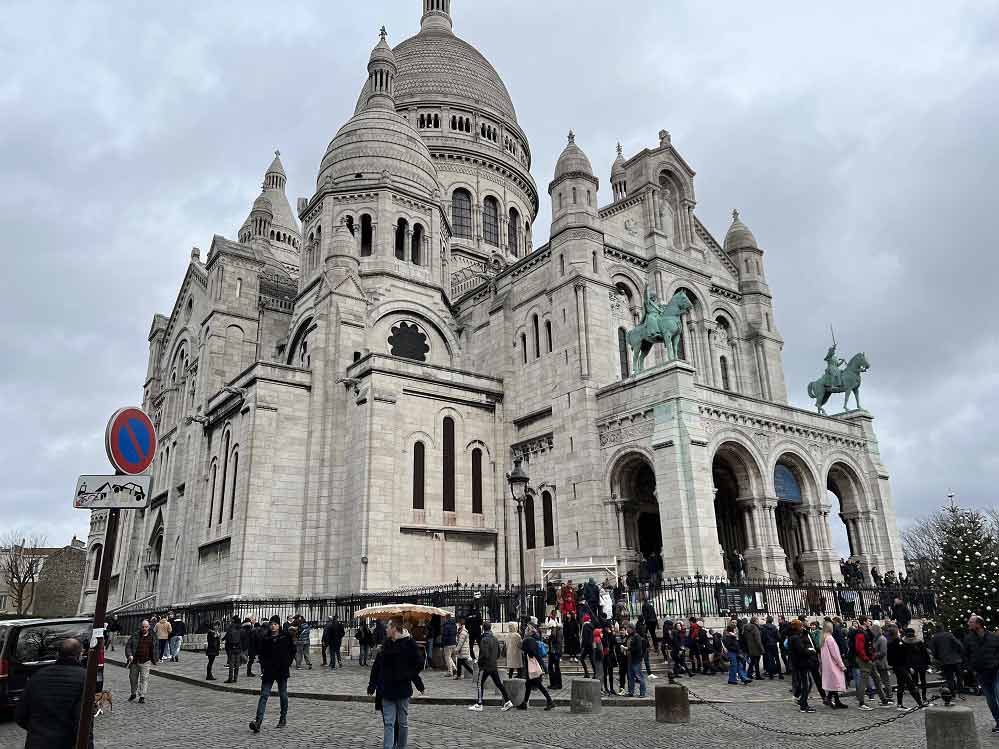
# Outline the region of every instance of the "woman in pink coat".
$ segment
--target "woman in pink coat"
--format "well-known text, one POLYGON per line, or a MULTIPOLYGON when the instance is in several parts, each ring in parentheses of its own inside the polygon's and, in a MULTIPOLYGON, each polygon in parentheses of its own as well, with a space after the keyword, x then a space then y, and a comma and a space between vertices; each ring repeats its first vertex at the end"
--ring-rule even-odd
POLYGON ((839 694, 846 691, 845 674, 845 666, 842 659, 837 642, 833 636, 833 626, 832 622, 826 622, 821 637, 821 677, 822 685, 826 693, 826 704, 835 709, 845 709, 849 707, 840 701, 839 694))

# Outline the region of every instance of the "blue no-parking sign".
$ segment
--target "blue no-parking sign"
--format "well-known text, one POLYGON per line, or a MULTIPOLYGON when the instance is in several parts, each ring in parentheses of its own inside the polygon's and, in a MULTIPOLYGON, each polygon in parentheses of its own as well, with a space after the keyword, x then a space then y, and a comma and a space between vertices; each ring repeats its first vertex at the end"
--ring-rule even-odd
POLYGON ((109 421, 106 432, 106 448, 108 457, 114 467, 122 473, 132 475, 140 474, 147 470, 153 461, 157 444, 155 429, 148 415, 139 408, 130 407, 117 410, 109 421))

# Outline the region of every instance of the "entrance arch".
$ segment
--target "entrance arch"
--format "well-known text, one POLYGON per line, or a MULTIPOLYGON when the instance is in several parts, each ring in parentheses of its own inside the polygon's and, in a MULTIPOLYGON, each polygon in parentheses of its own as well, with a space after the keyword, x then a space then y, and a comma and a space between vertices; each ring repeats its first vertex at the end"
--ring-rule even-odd
POLYGON ((844 462, 838 461, 833 463, 827 471, 826 484, 827 497, 831 504, 839 507, 839 517, 842 522, 831 529, 834 547, 841 557, 846 559, 858 557, 873 551, 866 548, 862 531, 860 514, 865 508, 863 486, 856 471, 844 462))
POLYGON ((620 546, 643 557, 662 552, 663 545, 655 473, 650 459, 643 452, 633 451, 624 454, 617 460, 611 473, 611 494, 615 497, 618 510, 620 546))
POLYGON ((793 452, 783 452, 774 464, 773 479, 777 505, 775 516, 779 543, 786 556, 786 574, 799 583, 810 576, 814 579, 819 571, 816 566, 819 550, 825 548, 825 536, 813 512, 818 504, 818 491, 813 471, 801 456, 793 452))
POLYGON ((727 441, 720 444, 715 453, 712 464, 712 476, 714 488, 714 507, 718 538, 722 551, 724 566, 730 580, 738 580, 741 572, 748 576, 762 571, 751 569, 745 558, 745 552, 756 544, 750 519, 739 500, 764 496, 762 474, 756 459, 747 447, 736 441, 727 441))

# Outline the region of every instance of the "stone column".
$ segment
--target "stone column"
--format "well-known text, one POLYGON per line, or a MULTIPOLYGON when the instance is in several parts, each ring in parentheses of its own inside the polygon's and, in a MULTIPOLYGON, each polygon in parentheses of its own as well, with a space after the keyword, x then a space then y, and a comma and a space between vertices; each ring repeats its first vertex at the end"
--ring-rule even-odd
POLYGON ((761 497, 743 497, 736 500, 740 508, 746 512, 744 518, 747 540, 747 546, 743 553, 746 563, 748 576, 759 576, 763 574, 784 574, 786 570, 784 549, 780 546, 776 525, 776 499, 761 497))

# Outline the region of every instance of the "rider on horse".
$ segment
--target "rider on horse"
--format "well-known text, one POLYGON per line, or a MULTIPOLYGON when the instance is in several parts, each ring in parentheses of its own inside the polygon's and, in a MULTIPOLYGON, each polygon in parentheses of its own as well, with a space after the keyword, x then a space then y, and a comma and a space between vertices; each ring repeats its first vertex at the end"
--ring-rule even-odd
POLYGON ((661 339, 661 333, 660 320, 663 314, 663 310, 661 305, 657 303, 657 297, 656 293, 646 286, 644 297, 643 314, 640 323, 648 332, 658 334, 661 339))
POLYGON ((828 385, 833 388, 842 386, 842 372, 841 368, 845 361, 836 355, 836 344, 833 344, 828 350, 824 359, 827 364, 825 375, 828 385))

